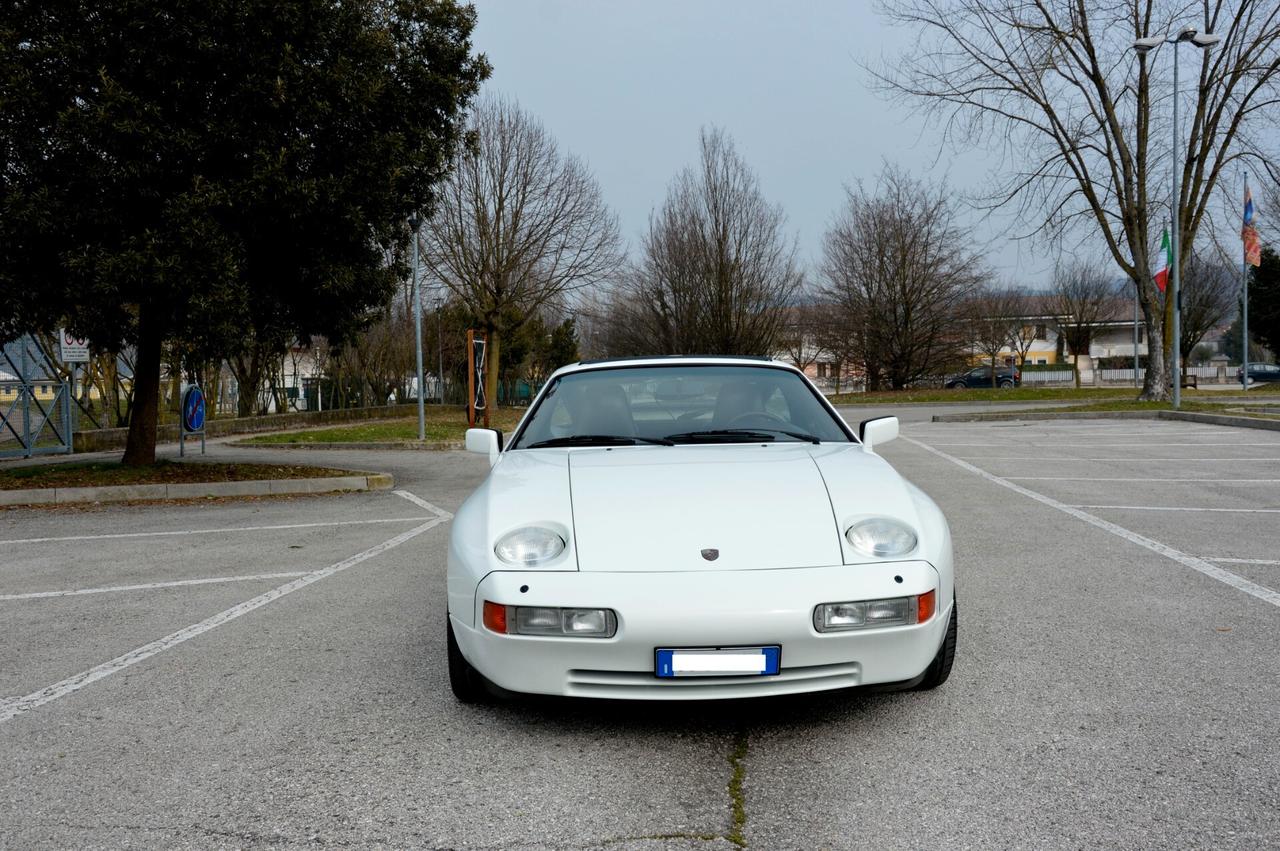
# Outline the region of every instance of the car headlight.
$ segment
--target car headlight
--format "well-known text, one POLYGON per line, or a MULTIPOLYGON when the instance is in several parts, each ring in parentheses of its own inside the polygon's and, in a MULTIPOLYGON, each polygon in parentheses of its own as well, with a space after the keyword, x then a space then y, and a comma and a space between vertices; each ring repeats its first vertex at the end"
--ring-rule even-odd
POLYGON ((937 610, 937 595, 934 589, 923 594, 906 597, 824 604, 817 606, 813 613, 813 623, 816 630, 823 633, 882 627, 922 624, 930 620, 937 610))
POLYGON ((551 529, 538 526, 530 526, 514 530, 500 537, 494 547, 494 552, 500 560, 509 564, 522 565, 535 565, 549 561, 557 557, 564 551, 566 543, 563 537, 551 529))
POLYGON ((914 550, 917 544, 917 537, 915 531, 905 524, 889 518, 872 518, 856 522, 845 531, 846 538, 853 548, 864 555, 880 558, 894 557, 904 555, 914 550))
POLYGON ((487 600, 483 604, 483 622, 486 628, 496 633, 509 635, 596 638, 610 638, 617 632, 617 614, 610 609, 513 606, 504 605, 487 600))

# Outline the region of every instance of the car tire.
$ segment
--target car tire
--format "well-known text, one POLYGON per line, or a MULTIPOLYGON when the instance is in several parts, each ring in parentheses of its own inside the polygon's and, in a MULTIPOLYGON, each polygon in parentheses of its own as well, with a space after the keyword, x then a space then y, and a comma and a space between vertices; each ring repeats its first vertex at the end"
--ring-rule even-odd
POLYGON ((954 601, 945 637, 936 655, 926 670, 920 683, 916 686, 917 690, 930 690, 942 685, 948 679, 954 661, 957 639, 957 632, 958 608, 954 601))
POLYGON ((457 644, 451 624, 447 622, 447 654, 450 685, 454 695, 460 702, 467 704, 484 703, 490 698, 483 676, 466 660, 457 644))
POLYGON ((1001 389, 1012 389, 1014 386, 1014 382, 1010 380, 1002 380, 999 385, 1001 389))

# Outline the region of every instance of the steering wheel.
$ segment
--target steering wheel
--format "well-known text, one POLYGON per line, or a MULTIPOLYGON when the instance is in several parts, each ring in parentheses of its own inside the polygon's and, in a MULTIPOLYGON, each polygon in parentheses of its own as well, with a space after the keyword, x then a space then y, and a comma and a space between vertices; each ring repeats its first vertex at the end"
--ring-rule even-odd
POLYGON ((761 427, 779 427, 785 429, 794 428, 789 422, 775 415, 762 411, 744 413, 734 417, 727 423, 728 427, 735 427, 741 425, 750 428, 749 422, 754 421, 758 424, 764 423, 761 427))

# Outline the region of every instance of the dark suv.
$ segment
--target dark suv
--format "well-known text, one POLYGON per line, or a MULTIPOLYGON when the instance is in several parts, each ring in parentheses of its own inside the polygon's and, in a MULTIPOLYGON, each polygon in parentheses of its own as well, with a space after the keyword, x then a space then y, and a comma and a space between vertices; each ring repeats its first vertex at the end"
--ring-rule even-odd
MULTIPOLYGON (((944 382, 944 386, 949 389, 980 388, 989 388, 993 387, 992 378, 992 367, 988 365, 974 368, 964 372, 948 376, 944 382)), ((1006 389, 1021 386, 1021 371, 1013 367, 1001 367, 996 373, 996 386, 1006 389)))

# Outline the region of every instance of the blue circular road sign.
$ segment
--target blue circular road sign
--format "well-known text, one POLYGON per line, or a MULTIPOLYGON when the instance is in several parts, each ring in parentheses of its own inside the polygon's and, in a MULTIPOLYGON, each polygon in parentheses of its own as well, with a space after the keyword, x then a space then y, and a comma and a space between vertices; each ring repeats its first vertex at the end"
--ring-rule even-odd
POLYGON ((203 430, 205 424, 206 410, 205 398, 199 386, 192 385, 184 392, 182 407, 182 414, 185 427, 188 432, 197 432, 203 430))

